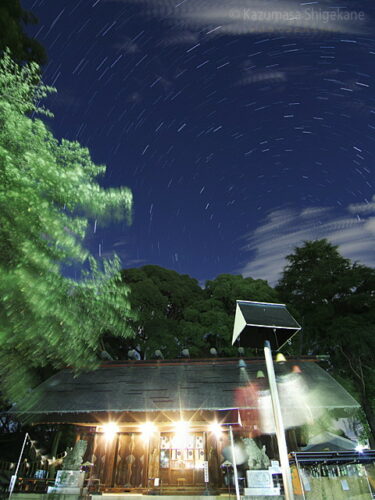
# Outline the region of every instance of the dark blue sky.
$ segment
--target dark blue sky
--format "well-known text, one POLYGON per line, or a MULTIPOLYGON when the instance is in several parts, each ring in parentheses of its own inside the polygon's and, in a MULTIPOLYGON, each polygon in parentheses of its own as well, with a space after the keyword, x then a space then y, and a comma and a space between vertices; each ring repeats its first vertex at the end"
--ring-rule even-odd
POLYGON ((56 116, 49 124, 56 136, 76 140, 90 149, 94 162, 107 164, 106 186, 129 185, 134 195, 134 224, 90 229, 86 243, 96 256, 118 253, 125 267, 154 263, 205 281, 227 271, 275 281, 284 264, 282 258, 303 240, 324 236, 339 245, 344 255, 375 266, 374 154, 375 150, 375 30, 371 2, 303 2, 258 0, 68 0, 64 1, 24 0, 22 6, 36 14, 41 22, 31 31, 47 49, 49 61, 44 70, 44 82, 57 87, 58 93, 47 103, 56 116))

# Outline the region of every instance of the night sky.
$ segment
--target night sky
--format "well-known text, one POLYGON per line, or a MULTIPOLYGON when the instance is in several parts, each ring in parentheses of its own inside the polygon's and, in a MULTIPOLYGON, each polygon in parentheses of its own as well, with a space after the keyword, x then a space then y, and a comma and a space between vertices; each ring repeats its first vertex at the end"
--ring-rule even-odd
POLYGON ((57 137, 78 141, 90 149, 94 162, 107 164, 107 172, 102 185, 131 187, 134 197, 133 225, 119 224, 101 228, 92 221, 86 243, 96 257, 118 254, 124 267, 155 264, 188 274, 202 282, 223 273, 238 273, 275 282, 284 264, 283 257, 304 240, 326 237, 339 246, 343 255, 375 267, 375 208, 374 187, 375 119, 375 29, 373 1, 303 2, 268 0, 23 0, 22 6, 36 14, 41 22, 30 31, 47 49, 49 61, 44 70, 44 81, 59 91, 46 103, 56 116, 47 122, 57 137))

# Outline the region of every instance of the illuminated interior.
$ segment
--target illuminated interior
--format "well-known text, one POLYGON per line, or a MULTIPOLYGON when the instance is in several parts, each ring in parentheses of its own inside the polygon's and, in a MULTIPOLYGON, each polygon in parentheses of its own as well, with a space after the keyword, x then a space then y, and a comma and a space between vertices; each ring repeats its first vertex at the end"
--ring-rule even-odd
POLYGON ((203 463, 205 459, 205 445, 203 432, 185 432, 182 434, 178 435, 170 433, 161 433, 160 440, 160 467, 163 469, 198 469, 203 467, 203 463))
POLYGON ((221 426, 218 422, 212 422, 209 427, 209 431, 213 433, 218 440, 222 435, 223 431, 223 430, 221 426))
POLYGON ((139 429, 141 433, 144 440, 148 441, 157 430, 156 425, 151 422, 146 422, 142 424, 141 424, 139 429))
POLYGON ((117 424, 113 422, 109 422, 105 424, 103 424, 102 429, 103 432, 106 440, 111 442, 119 431, 119 428, 117 424))

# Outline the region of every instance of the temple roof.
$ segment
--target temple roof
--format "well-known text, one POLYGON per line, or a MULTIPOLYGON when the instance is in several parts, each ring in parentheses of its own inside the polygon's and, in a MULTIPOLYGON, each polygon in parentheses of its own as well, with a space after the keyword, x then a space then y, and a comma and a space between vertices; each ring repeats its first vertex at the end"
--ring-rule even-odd
MULTIPOLYGON (((265 361, 222 359, 218 358, 214 360, 185 360, 149 362, 144 361, 112 362, 104 364, 97 370, 76 375, 69 369, 59 372, 40 385, 27 403, 27 414, 51 414, 101 412, 152 412, 156 411, 199 410, 258 409, 262 406, 268 392, 265 379, 257 379, 260 370, 266 373, 265 361)), ((298 360, 288 362, 276 367, 281 403, 284 411, 293 411, 298 407, 311 409, 324 408, 355 408, 359 406, 343 387, 315 362, 298 360)))

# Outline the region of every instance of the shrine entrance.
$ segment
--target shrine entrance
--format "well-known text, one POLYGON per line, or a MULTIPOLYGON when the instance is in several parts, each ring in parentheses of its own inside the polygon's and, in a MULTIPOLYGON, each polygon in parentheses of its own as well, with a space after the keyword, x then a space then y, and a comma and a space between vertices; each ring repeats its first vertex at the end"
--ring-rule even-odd
POLYGON ((145 439, 141 433, 135 432, 118 432, 110 439, 103 433, 95 433, 86 453, 93 465, 91 474, 105 489, 141 489, 148 488, 156 482, 163 487, 204 487, 204 468, 207 457, 207 441, 205 432, 190 431, 186 432, 157 432, 149 439, 145 439))
POLYGON ((203 470, 206 457, 206 452, 205 433, 201 432, 181 432, 177 434, 171 433, 160 433, 160 457, 159 461, 160 471, 160 480, 163 485, 178 486, 193 486, 204 485, 204 474, 203 470))

